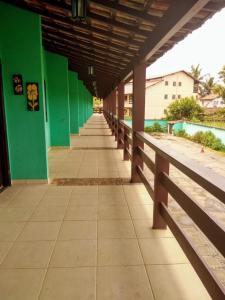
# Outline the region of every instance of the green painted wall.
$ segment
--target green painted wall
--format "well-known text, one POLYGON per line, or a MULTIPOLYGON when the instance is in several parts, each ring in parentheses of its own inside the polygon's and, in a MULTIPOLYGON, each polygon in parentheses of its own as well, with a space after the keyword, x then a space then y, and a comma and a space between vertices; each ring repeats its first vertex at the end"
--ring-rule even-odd
POLYGON ((70 146, 70 124, 69 101, 69 95, 68 72, 68 59, 60 55, 46 51, 45 52, 46 67, 47 83, 48 105, 49 110, 48 112, 50 127, 50 146, 70 146))
POLYGON ((11 179, 46 179, 48 176, 45 129, 45 120, 43 100, 43 79, 42 64, 41 21, 40 16, 17 8, 4 3, 0 2, 0 31, 1 59, 3 71, 3 82, 8 139, 9 155, 11 174, 11 179), (39 91, 40 111, 36 112, 31 112, 27 111, 25 87, 25 82, 37 82, 39 85, 39 91), (12 74, 22 74, 23 78, 24 95, 16 96, 13 93, 12 80, 12 74))
POLYGON ((78 78, 77 73, 73 72, 74 71, 69 71, 69 93, 70 113, 70 132, 73 134, 78 134, 79 132, 79 120, 80 116, 79 111, 79 99, 78 82, 78 78))
POLYGON ((48 148, 51 146, 50 137, 50 128, 49 111, 49 107, 48 90, 48 85, 47 70, 46 61, 46 57, 44 49, 42 49, 42 61, 43 67, 42 67, 44 82, 44 100, 43 98, 44 103, 45 119, 45 124, 46 142, 46 149, 48 152, 48 148))

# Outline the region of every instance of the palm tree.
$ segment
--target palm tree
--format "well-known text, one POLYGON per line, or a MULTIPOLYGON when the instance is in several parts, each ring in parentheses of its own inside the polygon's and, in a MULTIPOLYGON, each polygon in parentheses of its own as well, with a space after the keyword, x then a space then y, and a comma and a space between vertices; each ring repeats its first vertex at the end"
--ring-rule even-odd
POLYGON ((214 77, 209 76, 203 83, 202 81, 202 94, 204 95, 208 95, 212 93, 215 87, 215 84, 214 77))
POLYGON ((218 74, 219 74, 219 78, 222 79, 222 80, 225 84, 225 64, 222 69, 218 74))
POLYGON ((202 70, 200 67, 199 63, 197 66, 192 65, 191 68, 191 72, 190 72, 191 74, 196 80, 201 81, 203 77, 202 76, 201 74, 202 70))

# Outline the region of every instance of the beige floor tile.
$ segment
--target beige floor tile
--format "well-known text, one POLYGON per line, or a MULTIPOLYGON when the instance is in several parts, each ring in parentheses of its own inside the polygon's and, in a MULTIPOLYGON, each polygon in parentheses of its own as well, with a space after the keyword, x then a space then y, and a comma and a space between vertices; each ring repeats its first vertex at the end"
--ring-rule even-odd
POLYGON ((156 300, 210 300, 211 298, 208 294, 200 280, 193 269, 191 265, 187 264, 180 264, 176 265, 152 265, 147 267, 147 269, 150 280, 155 297, 156 300))
POLYGON ((5 208, 0 211, 0 222, 23 222, 28 221, 28 220, 31 216, 34 210, 34 207, 7 207, 9 208, 5 208))
POLYGON ((179 245, 175 238, 156 238, 152 239, 140 239, 139 241, 144 260, 145 264, 171 264, 188 263, 188 260, 179 245))
POLYGON ((95 240, 71 240, 69 241, 58 241, 55 248, 51 259, 50 266, 51 267, 71 267, 96 266, 97 252, 97 241, 95 240))
POLYGON ((96 282, 96 278, 95 274, 96 274, 95 268, 61 268, 57 269, 49 269, 46 277, 40 297, 40 300, 60 300, 64 299, 91 300, 95 300, 96 291, 95 288, 96 282))
POLYGON ((136 239, 100 239, 98 242, 98 265, 101 266, 107 266, 112 265, 110 266, 122 265, 126 266, 127 265, 143 265, 143 261, 139 247, 136 239))
POLYGON ((107 186, 99 186, 99 192, 100 196, 102 194, 106 194, 113 195, 111 194, 118 196, 119 193, 120 195, 124 196, 123 189, 123 187, 121 186, 116 186, 110 185, 112 186, 108 185, 110 186, 105 185, 107 186))
POLYGON ((37 300, 41 287, 44 277, 46 270, 40 269, 0 269, 0 291, 1 299, 8 300, 37 300))
POLYGON ((0 242, 0 265, 7 254, 9 250, 12 245, 12 243, 10 242, 0 242))
POLYGON ((50 206, 52 207, 46 206, 48 207, 38 207, 34 212, 30 220, 33 221, 62 221, 66 212, 66 207, 64 206, 50 206))
POLYGON ((145 193, 129 192, 125 192, 125 196, 128 203, 128 205, 132 206, 139 205, 153 205, 153 200, 152 200, 147 192, 145 193))
POLYGON ((18 236, 21 232, 25 225, 25 223, 21 222, 0 222, 0 240, 1 242, 6 241, 15 241, 18 236))
POLYGON ((6 268, 47 268, 54 245, 54 242, 44 241, 32 241, 30 242, 15 242, 13 246, 4 260, 1 266, 1 267, 6 268))
POLYGON ((136 220, 136 219, 140 219, 144 220, 145 219, 150 219, 150 221, 153 217, 153 205, 137 205, 133 206, 134 205, 130 206, 129 207, 131 215, 132 218, 136 220))
POLYGON ((37 196, 20 196, 16 196, 10 203, 8 207, 34 207, 38 205, 41 200, 41 197, 37 196))
POLYGON ((29 222, 25 225, 24 229, 18 238, 19 241, 27 241, 54 240, 56 239, 60 228, 61 222, 29 222))
POLYGON ((119 220, 128 219, 128 221, 131 217, 128 209, 127 206, 100 206, 98 210, 98 219, 101 220, 119 220))
POLYGON ((98 224, 98 238, 102 239, 109 238, 107 239, 114 238, 136 238, 133 225, 131 221, 125 220, 118 220, 114 221, 110 220, 108 221, 99 221, 98 224))
POLYGON ((71 197, 72 195, 72 198, 76 196, 76 195, 89 196, 87 197, 92 196, 93 196, 93 197, 98 195, 98 186, 75 186, 74 188, 73 186, 71 197))
POLYGON ((97 237, 97 222, 95 221, 63 221, 61 229, 59 235, 59 240, 63 240, 82 239, 96 239, 97 237))
POLYGON ((67 220, 76 220, 80 221, 87 220, 97 220, 97 207, 93 206, 75 206, 71 207, 71 206, 67 209, 66 214, 64 219, 67 220))
POLYGON ((88 195, 82 194, 72 195, 69 204, 69 206, 97 206, 98 204, 98 194, 93 193, 95 194, 91 195, 93 194, 88 195))
POLYGON ((164 230, 160 230, 152 229, 152 220, 135 220, 133 221, 136 233, 138 238, 160 238, 173 237, 173 236, 172 232, 168 229, 164 230))
POLYGON ((112 191, 112 194, 100 194, 99 197, 99 205, 103 205, 114 206, 112 205, 121 206, 127 206, 127 203, 123 194, 117 193, 114 194, 112 191))
POLYGON ((97 290, 98 300, 119 300, 117 299, 126 300, 138 300, 136 299, 145 300, 154 300, 150 286, 145 269, 141 266, 129 266, 125 267, 119 266, 117 267, 98 267, 97 283, 98 281, 97 290))
POLYGON ((50 186, 47 191, 46 190, 45 196, 70 196, 72 191, 72 187, 50 186))
POLYGON ((67 206, 69 202, 69 196, 64 196, 66 197, 60 196, 62 197, 54 196, 48 196, 44 197, 41 201, 40 200, 39 207, 44 206, 42 207, 51 206, 49 207, 56 206, 67 206))

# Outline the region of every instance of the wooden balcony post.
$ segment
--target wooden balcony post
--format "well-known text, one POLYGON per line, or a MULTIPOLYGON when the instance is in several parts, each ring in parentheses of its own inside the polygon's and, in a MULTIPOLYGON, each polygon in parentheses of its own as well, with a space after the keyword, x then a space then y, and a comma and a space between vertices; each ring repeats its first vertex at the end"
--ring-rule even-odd
POLYGON ((160 202, 162 202, 167 205, 168 203, 168 192, 160 183, 160 175, 164 172, 169 175, 169 162, 161 156, 160 155, 156 153, 155 158, 155 168, 154 189, 154 200, 153 221, 153 229, 166 229, 167 227, 166 223, 160 214, 160 202))
POLYGON ((146 70, 146 66, 143 62, 134 68, 133 73, 133 97, 132 120, 132 124, 133 134, 132 141, 133 139, 132 151, 131 174, 131 182, 135 183, 142 182, 137 172, 137 165, 143 170, 143 162, 137 154, 137 147, 145 148, 143 142, 139 141, 136 136, 134 132, 144 131, 145 106, 145 92, 146 70))
POLYGON ((127 138, 126 137, 128 134, 129 136, 129 131, 124 125, 123 129, 124 131, 123 135, 124 145, 123 158, 124 160, 128 160, 130 159, 129 156, 127 149, 129 148, 129 143, 127 138))
POLYGON ((121 82, 118 87, 118 129, 117 136, 118 134, 117 143, 117 147, 118 149, 122 149, 124 145, 121 142, 122 133, 121 132, 119 122, 120 120, 124 120, 124 84, 125 83, 121 82))
POLYGON ((112 129, 111 127, 112 131, 112 135, 115 135, 115 130, 114 117, 116 114, 116 89, 115 89, 111 92, 111 96, 112 110, 112 129))

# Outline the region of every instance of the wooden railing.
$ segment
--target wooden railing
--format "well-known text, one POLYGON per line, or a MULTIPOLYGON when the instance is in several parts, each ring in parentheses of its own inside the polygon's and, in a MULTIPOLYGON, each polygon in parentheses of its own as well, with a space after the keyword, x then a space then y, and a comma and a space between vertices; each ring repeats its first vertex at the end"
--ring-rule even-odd
POLYGON ((169 174, 170 165, 172 165, 223 203, 225 203, 225 181, 223 177, 202 166, 198 165, 194 162, 177 153, 170 151, 149 135, 143 132, 133 132, 131 128, 122 120, 117 120, 115 116, 106 114, 106 118, 113 133, 117 131, 118 143, 122 146, 124 153, 124 160, 132 159, 132 153, 136 153, 141 160, 148 168, 154 176, 154 186, 151 185, 143 170, 143 168, 137 165, 136 170, 141 180, 144 184, 152 199, 154 204, 153 217, 153 229, 165 229, 168 225, 208 291, 212 298, 218 300, 225 300, 225 289, 212 272, 204 259, 200 256, 196 247, 173 217, 168 206, 168 194, 170 194, 174 199, 205 235, 225 258, 225 229, 213 218, 197 203, 193 200, 192 195, 185 192, 175 183, 169 174), (142 147, 132 148, 132 137, 137 139, 152 149, 155 153, 155 162, 149 157, 142 147))

